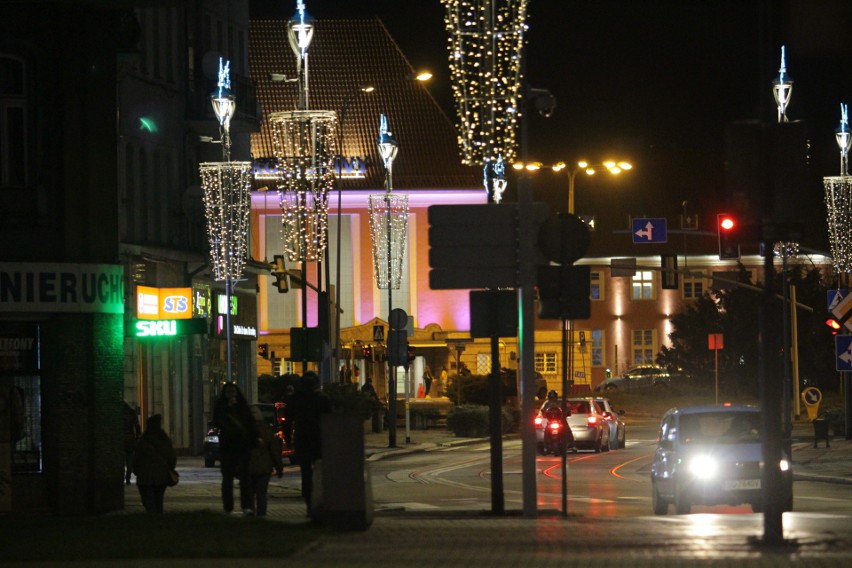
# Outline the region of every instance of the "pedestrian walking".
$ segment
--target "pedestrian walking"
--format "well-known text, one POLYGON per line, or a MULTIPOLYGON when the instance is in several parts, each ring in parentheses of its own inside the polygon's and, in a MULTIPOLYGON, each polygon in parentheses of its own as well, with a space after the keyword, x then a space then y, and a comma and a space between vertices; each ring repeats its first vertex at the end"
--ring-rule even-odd
POLYGON ((126 485, 131 485, 131 474, 133 470, 133 457, 136 444, 141 434, 141 429, 136 410, 124 400, 122 409, 123 423, 123 439, 125 455, 125 481, 126 485))
POLYGON ((251 505, 255 515, 260 517, 267 516, 268 486, 273 470, 280 479, 283 475, 283 464, 281 454, 281 440, 275 435, 270 427, 266 422, 259 407, 251 405, 251 412, 259 433, 260 442, 256 447, 252 448, 249 461, 249 486, 251 493, 251 505))
POLYGON ((315 372, 306 371, 292 398, 288 409, 293 419, 293 432, 295 456, 299 464, 301 475, 301 492, 307 508, 307 515, 311 515, 311 500, 313 484, 313 463, 322 456, 320 417, 322 413, 330 411, 330 402, 327 396, 321 392, 318 377, 315 372))
POLYGON ((239 483, 240 505, 244 514, 252 514, 248 473, 248 466, 251 450, 258 442, 259 434, 247 402, 235 383, 226 383, 223 388, 214 408, 213 423, 219 430, 220 461, 222 478, 221 493, 223 507, 226 514, 232 513, 234 509, 234 480, 239 483))
POLYGON ((433 381, 433 377, 430 369, 427 364, 425 368, 423 375, 423 381, 425 389, 424 396, 426 398, 430 398, 431 386, 433 381))
POLYGON ((145 430, 138 440, 134 449, 132 467, 143 506, 148 513, 163 513, 164 494, 170 482, 170 475, 176 466, 176 455, 170 438, 162 428, 162 415, 156 414, 147 419, 145 430))

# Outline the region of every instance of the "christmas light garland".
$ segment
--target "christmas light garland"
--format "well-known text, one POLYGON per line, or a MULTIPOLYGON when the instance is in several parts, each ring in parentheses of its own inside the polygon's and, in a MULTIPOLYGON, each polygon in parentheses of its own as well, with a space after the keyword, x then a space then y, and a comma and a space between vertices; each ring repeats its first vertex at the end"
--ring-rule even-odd
POLYGON ((516 128, 519 117, 518 104, 521 88, 521 52, 527 27, 526 21, 528 0, 440 0, 446 7, 445 28, 448 33, 449 65, 454 100, 457 107, 460 151, 462 163, 467 165, 482 164, 495 160, 499 154, 508 162, 515 161, 517 149, 516 128))

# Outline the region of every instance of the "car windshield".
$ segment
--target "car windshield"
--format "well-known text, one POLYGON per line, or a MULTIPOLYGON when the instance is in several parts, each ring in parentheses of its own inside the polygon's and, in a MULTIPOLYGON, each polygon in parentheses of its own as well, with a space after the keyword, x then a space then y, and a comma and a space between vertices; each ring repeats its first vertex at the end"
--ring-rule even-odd
POLYGON ((587 414, 591 413, 590 408, 590 403, 587 401, 569 401, 565 404, 572 414, 587 414))
POLYGON ((713 413, 687 414, 680 416, 680 425, 679 438, 683 444, 703 443, 726 444, 760 442, 760 415, 756 412, 715 412, 713 413))

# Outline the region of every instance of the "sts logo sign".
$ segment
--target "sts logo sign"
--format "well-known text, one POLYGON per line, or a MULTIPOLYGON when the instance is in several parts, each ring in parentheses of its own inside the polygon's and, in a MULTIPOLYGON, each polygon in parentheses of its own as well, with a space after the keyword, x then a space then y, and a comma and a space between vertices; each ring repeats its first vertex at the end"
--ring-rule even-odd
POLYGON ((188 298, 181 296, 169 296, 162 299, 163 303, 163 311, 170 314, 182 313, 189 309, 188 303, 188 298))

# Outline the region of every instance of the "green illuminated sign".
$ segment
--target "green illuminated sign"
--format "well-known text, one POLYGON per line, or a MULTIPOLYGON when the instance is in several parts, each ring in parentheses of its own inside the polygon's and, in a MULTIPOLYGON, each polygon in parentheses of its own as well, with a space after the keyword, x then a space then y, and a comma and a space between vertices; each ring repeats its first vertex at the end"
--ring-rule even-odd
POLYGON ((138 320, 130 330, 129 336, 141 338, 171 337, 192 334, 207 333, 207 320, 202 318, 193 318, 195 319, 172 320, 138 320))

